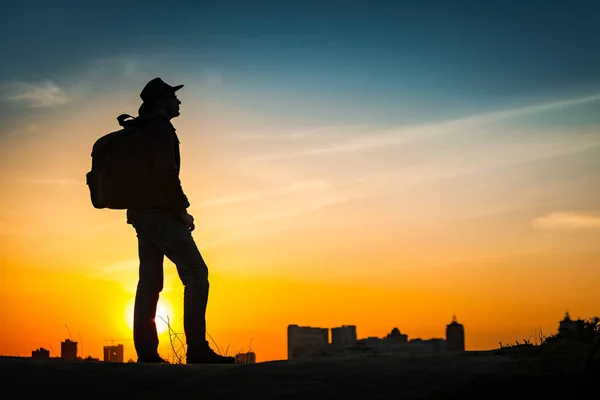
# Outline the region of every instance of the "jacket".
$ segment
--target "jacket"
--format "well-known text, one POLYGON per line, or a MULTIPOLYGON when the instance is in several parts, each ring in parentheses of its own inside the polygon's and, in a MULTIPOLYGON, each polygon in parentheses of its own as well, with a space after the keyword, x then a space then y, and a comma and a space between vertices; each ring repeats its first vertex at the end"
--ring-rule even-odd
POLYGON ((130 223, 137 213, 152 210, 160 210, 174 214, 178 214, 185 211, 190 205, 186 195, 184 194, 179 176, 181 163, 179 141, 174 127, 168 118, 158 114, 145 114, 140 116, 138 123, 143 134, 144 152, 147 156, 148 165, 147 172, 144 177, 144 205, 136 208, 127 210, 127 222, 130 223))

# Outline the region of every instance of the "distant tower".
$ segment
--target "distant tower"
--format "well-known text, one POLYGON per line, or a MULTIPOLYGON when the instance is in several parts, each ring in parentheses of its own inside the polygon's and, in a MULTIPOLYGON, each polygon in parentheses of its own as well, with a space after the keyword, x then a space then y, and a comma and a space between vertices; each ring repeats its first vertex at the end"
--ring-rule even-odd
POLYGON ((342 325, 341 327, 331 328, 331 342, 334 347, 340 348, 344 348, 347 346, 355 345, 357 340, 357 335, 356 326, 352 325, 342 325))
POLYGON ((122 343, 118 345, 104 346, 104 357, 103 361, 108 362, 120 362, 120 363, 124 362, 124 347, 122 343))
POLYGON ((76 360, 77 358, 77 342, 74 342, 69 339, 67 339, 63 342, 61 342, 61 359, 66 360, 76 360))
POLYGON ((464 329, 463 325, 457 322, 456 316, 453 316, 452 322, 446 326, 446 345, 448 351, 465 351, 465 338, 464 329))
POLYGON ((568 311, 567 311, 563 320, 559 322, 559 327, 558 331, 560 336, 567 338, 573 335, 577 335, 577 326, 576 322, 572 320, 568 311))

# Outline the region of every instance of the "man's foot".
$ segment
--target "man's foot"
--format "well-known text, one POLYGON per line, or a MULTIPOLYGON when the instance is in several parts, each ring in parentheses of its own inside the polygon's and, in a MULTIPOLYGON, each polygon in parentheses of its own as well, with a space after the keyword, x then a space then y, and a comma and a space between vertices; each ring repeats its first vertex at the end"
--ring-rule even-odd
POLYGON ((169 362, 160 357, 157 353, 156 355, 148 357, 138 357, 137 363, 162 363, 169 364, 169 362))
POLYGON ((187 355, 186 362, 188 364, 235 364, 235 358, 227 356, 222 356, 213 351, 210 347, 208 347, 201 351, 192 353, 187 355))

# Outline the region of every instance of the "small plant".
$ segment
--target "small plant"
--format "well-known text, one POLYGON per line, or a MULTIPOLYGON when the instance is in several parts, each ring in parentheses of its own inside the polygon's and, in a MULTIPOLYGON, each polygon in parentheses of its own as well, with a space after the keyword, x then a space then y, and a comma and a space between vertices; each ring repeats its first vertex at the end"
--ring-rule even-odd
POLYGON ((530 339, 525 339, 521 342, 517 341, 513 344, 510 343, 506 344, 499 342, 500 348, 499 353, 505 353, 517 356, 526 356, 549 357, 565 361, 570 359, 582 361, 583 373, 592 376, 600 371, 600 317, 593 317, 584 320, 580 319, 573 321, 567 321, 570 323, 565 326, 561 325, 556 333, 548 336, 543 335, 541 331, 538 334, 538 339, 534 345, 530 339))
MULTIPOLYGON (((169 339, 172 353, 169 361, 175 364, 184 364, 185 362, 187 346, 186 342, 181 338, 182 334, 175 331, 171 326, 169 317, 165 318, 158 316, 167 326, 169 334, 169 339)), ((216 353, 222 356, 230 356, 234 357, 239 354, 243 354, 253 352, 252 347, 252 339, 247 350, 242 349, 236 352, 232 351, 229 344, 226 348, 221 348, 211 335, 207 331, 207 335, 212 343, 216 353)))
POLYGON ((169 339, 172 353, 170 361, 175 364, 183 364, 184 362, 186 351, 186 343, 181 339, 180 334, 174 331, 170 323, 169 315, 166 320, 161 316, 158 317, 166 323, 169 335, 169 339))

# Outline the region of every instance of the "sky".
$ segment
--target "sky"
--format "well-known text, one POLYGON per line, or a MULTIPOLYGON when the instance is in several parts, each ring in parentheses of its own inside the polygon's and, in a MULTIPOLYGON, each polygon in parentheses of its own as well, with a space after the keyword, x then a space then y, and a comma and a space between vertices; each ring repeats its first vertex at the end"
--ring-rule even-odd
MULTIPOLYGON (((122 113, 136 114, 143 85, 157 75, 172 85, 180 84, 181 116, 173 120, 181 143, 181 180, 197 224, 193 235, 209 267, 211 287, 206 326, 214 345, 234 351, 255 350, 258 362, 285 358, 287 324, 327 327, 355 324, 359 337, 384 336, 395 326, 411 338, 442 337, 454 314, 465 327, 467 349, 492 349, 503 343, 554 332, 566 311, 583 318, 600 315, 600 87, 600 4, 592 1, 504 1, 338 2, 318 1, 124 2, 24 1, 4 5, 0 24, 0 355, 26 355, 42 346, 58 356, 62 339, 78 340, 80 356, 102 357, 102 345, 124 343, 126 358, 135 358, 131 336, 131 310, 138 270, 136 235, 121 211, 93 209, 85 183, 95 139, 119 128, 115 118, 122 113)), ((160 299, 161 355, 171 355, 166 317, 175 332, 182 333, 182 286, 171 261, 165 261, 166 283, 160 299)))

